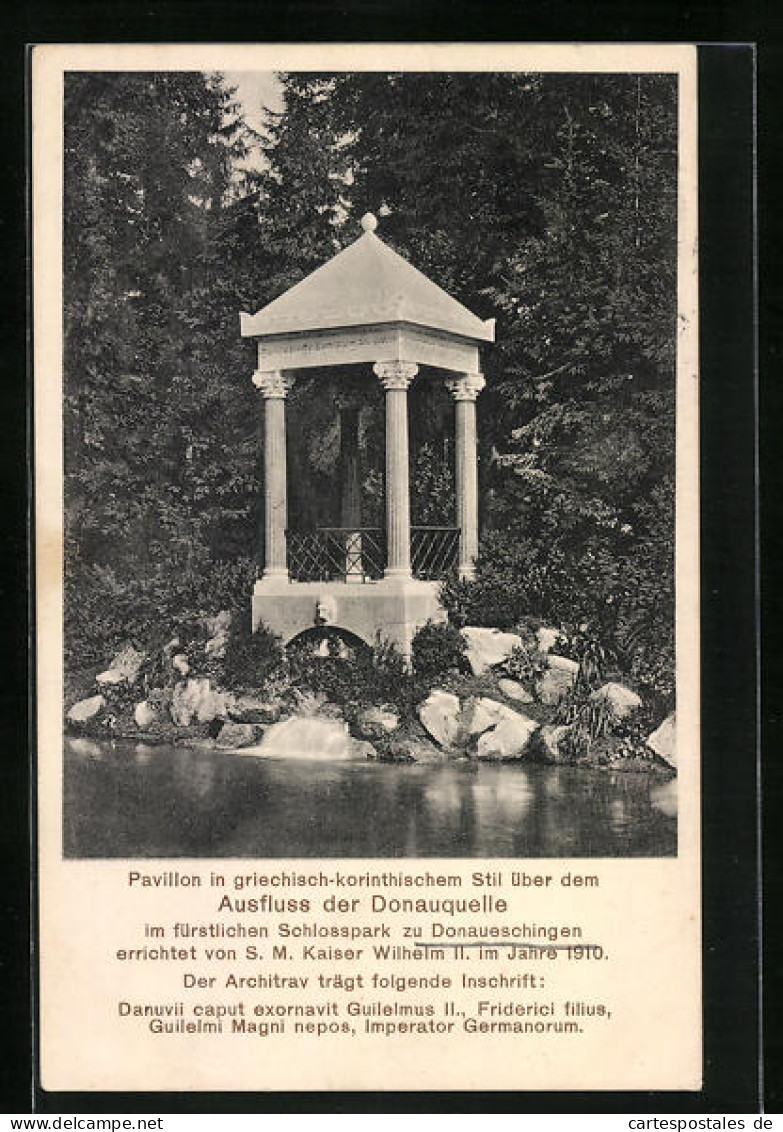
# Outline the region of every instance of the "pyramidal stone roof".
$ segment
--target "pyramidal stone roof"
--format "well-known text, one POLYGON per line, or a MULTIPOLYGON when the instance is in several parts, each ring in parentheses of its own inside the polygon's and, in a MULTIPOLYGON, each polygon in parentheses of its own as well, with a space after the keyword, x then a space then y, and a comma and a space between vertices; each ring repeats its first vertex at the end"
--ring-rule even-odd
POLYGON ((472 340, 495 341, 495 319, 481 320, 382 241, 374 232, 378 221, 369 213, 362 218, 363 234, 357 240, 254 315, 240 314, 242 337, 260 337, 339 328, 394 323, 408 323, 472 340))

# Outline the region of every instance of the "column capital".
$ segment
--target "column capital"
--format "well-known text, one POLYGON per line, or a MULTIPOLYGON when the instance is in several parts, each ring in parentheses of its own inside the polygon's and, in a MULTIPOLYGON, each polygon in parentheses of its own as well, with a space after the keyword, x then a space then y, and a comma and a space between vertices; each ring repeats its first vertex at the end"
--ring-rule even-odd
POLYGON ((264 371, 256 370, 252 376, 252 382, 260 391, 264 399, 279 398, 285 399, 294 383, 294 377, 277 370, 264 371))
POLYGON ((416 363, 401 361, 376 362, 373 367, 374 372, 381 382, 385 390, 399 390, 406 391, 418 372, 418 367, 416 363))
POLYGON ((464 401, 475 402, 478 395, 484 388, 486 383, 482 373, 468 373, 455 377, 446 380, 446 385, 455 402, 464 401))

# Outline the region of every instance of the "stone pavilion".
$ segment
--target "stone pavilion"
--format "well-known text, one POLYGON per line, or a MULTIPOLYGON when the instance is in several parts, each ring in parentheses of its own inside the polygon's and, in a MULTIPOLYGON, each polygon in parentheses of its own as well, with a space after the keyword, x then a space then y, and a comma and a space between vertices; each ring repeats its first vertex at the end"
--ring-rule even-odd
MULTIPOLYGON (((374 646, 380 638, 393 643, 409 658, 413 634, 428 620, 444 620, 438 597, 439 578, 455 565, 461 578, 471 578, 478 549, 478 506, 476 400, 485 383, 480 369, 479 346, 494 341, 494 320, 482 321, 388 246, 376 235, 377 219, 371 213, 362 218, 362 236, 256 314, 241 313, 241 336, 257 339, 258 363, 252 378, 264 401, 264 564, 252 596, 253 629, 263 622, 286 643, 310 629, 329 625, 374 646), (385 390, 385 531, 361 527, 359 483, 344 485, 342 526, 303 533, 288 530, 286 468, 286 398, 300 370, 329 367, 366 366, 385 390), (455 525, 450 528, 411 528, 408 425, 408 389, 416 378, 444 380, 454 402, 455 442, 455 525)), ((358 444, 355 413, 345 412, 341 418, 342 431, 358 444)))

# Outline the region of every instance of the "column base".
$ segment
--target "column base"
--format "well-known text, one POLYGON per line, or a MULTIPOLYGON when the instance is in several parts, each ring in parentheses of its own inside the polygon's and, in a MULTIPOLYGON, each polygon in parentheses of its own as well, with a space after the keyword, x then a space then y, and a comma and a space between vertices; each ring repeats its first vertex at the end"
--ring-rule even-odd
POLYGON ((412 582, 413 578, 410 568, 386 568, 384 571, 384 580, 391 580, 405 582, 412 582))

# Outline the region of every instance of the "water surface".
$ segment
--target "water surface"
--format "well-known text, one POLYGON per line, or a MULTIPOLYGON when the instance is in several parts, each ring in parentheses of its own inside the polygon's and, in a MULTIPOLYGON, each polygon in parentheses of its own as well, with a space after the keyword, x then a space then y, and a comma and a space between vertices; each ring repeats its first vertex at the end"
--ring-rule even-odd
POLYGON ((662 782, 642 774, 532 765, 480 765, 460 761, 437 766, 271 759, 205 750, 68 738, 65 750, 64 789, 64 850, 68 857, 236 857, 240 858, 665 856, 676 854, 676 782, 662 782))

